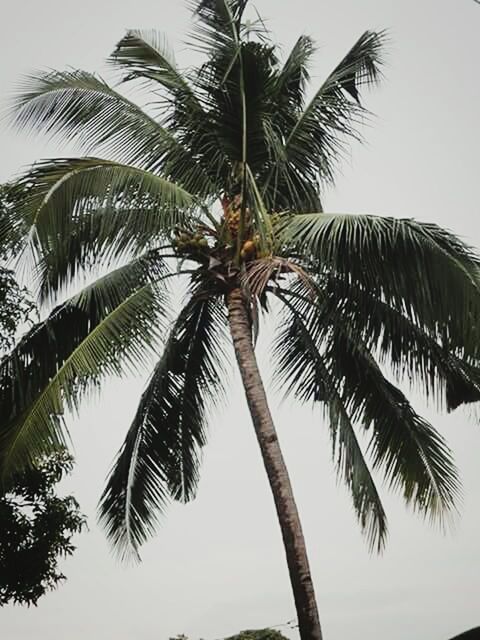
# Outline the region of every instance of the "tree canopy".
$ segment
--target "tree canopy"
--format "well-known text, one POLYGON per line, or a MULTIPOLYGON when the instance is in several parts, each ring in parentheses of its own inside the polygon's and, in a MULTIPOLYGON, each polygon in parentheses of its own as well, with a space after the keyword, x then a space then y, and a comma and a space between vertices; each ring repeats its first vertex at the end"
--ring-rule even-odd
POLYGON ((30 467, 12 477, 10 484, 0 497, 0 600, 0 607, 10 603, 28 605, 36 605, 39 599, 47 592, 56 588, 59 583, 66 579, 58 566, 61 559, 72 554, 75 548, 72 542, 73 535, 81 531, 86 522, 79 510, 79 505, 72 496, 60 497, 55 492, 56 486, 65 474, 71 471, 73 461, 69 454, 65 452, 56 454, 38 461, 35 467, 30 467))
POLYGON ((21 231, 12 232, 13 204, 9 196, 11 188, 7 185, 0 185, 0 354, 13 347, 19 328, 32 318, 35 309, 35 305, 27 288, 19 285, 14 271, 6 266, 8 262, 19 250, 21 243, 21 231))

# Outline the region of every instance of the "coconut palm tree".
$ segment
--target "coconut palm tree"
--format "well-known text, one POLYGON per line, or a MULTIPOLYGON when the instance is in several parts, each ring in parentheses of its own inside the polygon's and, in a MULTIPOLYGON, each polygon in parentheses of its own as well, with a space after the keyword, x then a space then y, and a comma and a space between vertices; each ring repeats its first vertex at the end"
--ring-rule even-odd
POLYGON ((384 33, 365 32, 307 102, 308 66, 315 47, 310 37, 301 36, 282 63, 261 20, 244 21, 247 0, 205 0, 193 2, 194 26, 190 40, 201 61, 197 68, 181 72, 163 38, 155 32, 128 31, 109 60, 126 83, 153 90, 153 97, 144 110, 97 76, 81 71, 52 72, 30 78, 15 105, 16 125, 43 129, 65 142, 76 141, 87 156, 41 161, 18 179, 15 224, 28 225, 23 260, 31 269, 40 301, 57 306, 22 339, 0 366, 1 470, 4 481, 16 469, 65 444, 67 436, 62 416, 109 375, 122 375, 142 366, 153 352, 157 361, 102 495, 99 511, 109 539, 122 554, 137 550, 153 531, 169 500, 190 501, 195 495, 210 411, 225 390, 225 346, 231 339, 280 523, 302 640, 319 640, 322 636, 301 524, 255 355, 260 315, 276 311, 281 315, 273 350, 278 381, 296 399, 324 407, 337 470, 350 491, 358 520, 372 547, 382 549, 387 533, 386 517, 372 473, 377 472, 421 514, 442 519, 454 508, 460 485, 448 446, 434 428, 414 411, 406 396, 385 376, 384 363, 395 378, 407 377, 448 410, 480 398, 477 326, 480 309, 478 257, 460 240, 438 226, 407 219, 326 213, 322 211, 321 190, 334 179, 337 163, 349 139, 359 139, 358 127, 365 115, 359 91, 379 79, 384 33), (174 317, 171 283, 179 278, 188 289, 181 311, 174 317), (66 299, 67 288, 86 279, 80 292, 66 299), (368 439, 368 452, 363 452, 359 432, 368 439))

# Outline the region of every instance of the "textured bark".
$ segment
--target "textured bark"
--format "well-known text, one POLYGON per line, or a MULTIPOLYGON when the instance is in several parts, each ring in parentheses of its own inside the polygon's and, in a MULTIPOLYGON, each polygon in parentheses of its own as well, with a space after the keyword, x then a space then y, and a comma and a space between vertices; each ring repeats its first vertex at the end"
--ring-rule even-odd
POLYGON ((240 289, 235 289, 228 294, 229 323, 235 351, 251 415, 274 499, 283 539, 294 597, 298 617, 300 636, 302 640, 322 640, 322 636, 314 590, 300 521, 288 473, 279 444, 275 428, 268 405, 265 391, 259 371, 252 343, 251 324, 243 296, 240 289))

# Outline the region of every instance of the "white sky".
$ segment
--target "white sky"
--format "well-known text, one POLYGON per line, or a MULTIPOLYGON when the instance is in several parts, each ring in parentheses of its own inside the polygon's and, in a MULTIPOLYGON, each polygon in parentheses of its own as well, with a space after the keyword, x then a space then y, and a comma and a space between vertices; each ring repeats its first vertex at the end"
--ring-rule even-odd
MULTIPOLYGON (((10 607, 0 610, 1 640, 85 640, 165 640, 178 633, 214 640, 241 630, 283 623, 295 616, 278 524, 238 378, 234 375, 228 406, 212 420, 210 444, 206 451, 198 500, 187 507, 173 506, 157 537, 145 547, 142 566, 124 567, 115 561, 93 515, 108 467, 126 432, 144 381, 139 379, 109 384, 98 403, 90 403, 72 425, 78 464, 68 485, 90 517, 90 531, 79 538, 76 556, 64 564, 68 582, 31 609, 10 607)), ((480 95, 478 82, 480 6, 469 0, 300 0, 293 2, 258 0, 254 3, 286 50, 302 31, 314 36, 319 45, 314 81, 319 82, 365 29, 391 29, 385 83, 368 97, 367 105, 378 115, 367 135, 368 145, 356 147, 336 186, 325 198, 327 210, 335 212, 367 212, 422 219, 449 227, 473 244, 479 245, 478 167, 480 95)), ((463 477, 465 497, 455 531, 445 536, 407 511, 398 498, 386 497, 391 534, 383 557, 370 556, 355 521, 346 491, 335 484, 329 446, 321 416, 272 396, 272 406, 291 473, 305 531, 326 640, 385 640, 442 640, 480 623, 479 473, 480 429, 461 412, 444 418, 427 411, 451 444, 463 477)), ((4 108, 19 78, 32 69, 76 67, 102 71, 102 62, 126 28, 153 27, 166 32, 177 46, 188 29, 189 15, 183 3, 163 0, 84 0, 80 3, 69 0, 2 0, 2 49, 0 59, 0 108, 4 108)), ((41 157, 67 154, 66 149, 9 131, 4 124, 0 130, 0 181, 13 175, 21 166, 41 157)), ((196 60, 182 49, 177 57, 186 65, 196 60)), ((266 380, 272 376, 268 359, 262 358, 266 380)))

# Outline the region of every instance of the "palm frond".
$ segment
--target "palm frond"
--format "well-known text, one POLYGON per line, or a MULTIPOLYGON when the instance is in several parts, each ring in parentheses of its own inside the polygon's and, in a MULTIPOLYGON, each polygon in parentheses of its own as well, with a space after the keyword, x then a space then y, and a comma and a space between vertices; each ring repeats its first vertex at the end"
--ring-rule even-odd
POLYGON ((291 164, 285 162, 285 150, 282 148, 277 151, 277 160, 268 167, 268 175, 259 181, 263 184, 262 195, 270 211, 275 212, 290 211, 294 210, 298 213, 314 211, 322 212, 323 208, 320 193, 320 185, 316 175, 310 174, 303 174, 291 164))
MULTIPOLYGON (((385 32, 374 32, 366 31, 353 46, 321 86, 303 112, 288 136, 285 146, 293 152, 299 151, 306 142, 320 141, 315 135, 315 127, 319 127, 325 138, 320 146, 326 147, 329 142, 333 144, 332 152, 337 148, 332 136, 347 135, 357 138, 357 134, 354 127, 363 111, 359 100, 361 87, 378 82, 381 76, 382 52, 385 42, 385 32), (349 100, 353 97, 354 103, 349 100)), ((327 148, 321 150, 315 145, 314 149, 321 151, 320 158, 327 148)))
POLYGON ((259 258, 248 263, 240 277, 240 281, 246 292, 248 292, 248 297, 261 298, 268 291, 272 289, 272 283, 276 283, 287 276, 294 276, 301 285, 302 290, 308 294, 312 295, 316 295, 317 291, 315 282, 305 270, 298 264, 291 260, 277 256, 268 256, 264 258, 259 258))
POLYGON ((156 286, 155 282, 166 276, 164 263, 158 256, 146 255, 100 279, 54 310, 47 319, 33 327, 0 363, 0 414, 2 418, 0 442, 0 457, 2 476, 6 477, 12 471, 65 444, 64 411, 76 410, 83 395, 90 389, 97 387, 107 375, 119 375, 143 366, 146 354, 165 326, 166 290, 156 286))
POLYGON ((477 359, 465 356, 463 349, 456 349, 449 342, 442 325, 433 330, 425 327, 401 310, 392 306, 369 290, 336 276, 330 274, 317 292, 322 294, 321 312, 325 320, 326 325, 335 323, 348 325, 350 336, 360 338, 369 349, 378 354, 382 362, 391 367, 399 380, 407 379, 412 385, 419 386, 429 399, 430 395, 441 406, 446 406, 448 411, 452 411, 462 404, 480 401, 480 367, 477 359))
POLYGON ((329 430, 332 443, 332 453, 338 475, 345 483, 351 494, 354 508, 357 518, 371 548, 375 548, 379 551, 384 547, 387 535, 387 520, 381 499, 357 438, 352 420, 345 401, 323 355, 318 348, 304 319, 295 304, 291 304, 288 295, 278 294, 285 306, 284 323, 274 342, 275 377, 278 383, 302 402, 321 402, 329 421, 329 430))
POLYGON ((222 392, 224 375, 221 340, 226 321, 222 302, 196 290, 187 303, 173 327, 162 357, 156 367, 145 391, 125 441, 117 457, 99 506, 100 519, 114 545, 123 556, 133 551, 137 556, 139 547, 153 532, 160 515, 171 498, 185 502, 194 497, 197 485, 201 450, 206 442, 207 410, 209 402, 217 402, 222 392))
POLYGON ((40 162, 17 181, 16 215, 25 221, 30 230, 30 246, 40 266, 37 285, 42 293, 49 294, 54 293, 79 270, 85 267, 84 261, 92 244, 97 248, 102 247, 116 257, 131 248, 137 252, 162 237, 169 237, 175 225, 184 221, 193 208, 194 198, 183 189, 152 173, 133 167, 96 158, 74 158, 40 162), (80 237, 90 236, 91 242, 78 247, 80 237), (98 231, 98 238, 92 237, 98 231))
POLYGON ((377 82, 380 76, 381 54, 386 34, 366 31, 360 38, 324 82, 286 135, 285 146, 285 161, 270 174, 267 180, 268 187, 276 175, 295 173, 308 179, 311 184, 333 181, 337 164, 344 154, 346 139, 361 139, 358 130, 358 125, 362 123, 366 113, 359 101, 359 91, 362 86, 377 82))
POLYGON ((20 128, 44 129, 47 133, 66 141, 77 140, 86 153, 99 152, 113 154, 127 162, 151 162, 153 158, 158 160, 172 144, 172 136, 135 104, 113 89, 98 76, 80 70, 39 73, 26 79, 16 100, 13 108, 14 122, 20 128))
POLYGON ((422 223, 409 219, 384 218, 369 215, 301 214, 286 218, 278 233, 279 240, 290 247, 290 251, 306 255, 311 270, 321 273, 333 272, 373 293, 432 331, 443 330, 448 345, 467 351, 473 355, 478 353, 478 319, 480 315, 480 275, 478 258, 471 249, 452 234, 433 224, 422 223))
POLYGON ((177 123, 194 132, 196 128, 199 133, 190 137, 191 141, 183 144, 192 148, 200 148, 202 155, 210 155, 219 160, 219 170, 223 178, 222 189, 229 191, 231 186, 236 187, 240 181, 241 166, 248 161, 255 177, 274 154, 275 137, 279 135, 274 118, 275 101, 272 97, 272 88, 274 77, 276 60, 273 47, 268 47, 255 42, 234 42, 218 49, 214 57, 206 62, 199 70, 195 83, 208 116, 206 122, 199 122, 193 130, 188 114, 177 123), (234 185, 228 184, 233 180, 234 185))
MULTIPOLYGON (((386 379, 369 351, 358 335, 352 334, 347 321, 327 324, 315 302, 277 293, 292 310, 296 324, 290 321, 290 334, 286 327, 276 344, 277 356, 280 360, 277 372, 281 380, 303 400, 312 399, 332 403, 332 389, 335 390, 333 411, 338 410, 338 402, 342 403, 346 415, 352 423, 361 425, 364 431, 370 434, 369 452, 373 461, 373 469, 381 471, 390 487, 403 493, 406 502, 424 515, 441 520, 454 509, 460 492, 458 477, 450 452, 438 432, 415 412, 404 395, 386 379), (324 365, 318 372, 311 352, 318 354, 318 361, 324 365)), ((335 430, 339 421, 334 421, 335 430)))
POLYGON ((211 55, 221 48, 232 43, 239 44, 242 26, 241 22, 248 0, 190 0, 188 4, 197 20, 193 32, 193 40, 199 50, 211 55))
POLYGON ((143 78, 157 82, 176 96, 182 96, 182 100, 187 100, 191 106, 200 107, 192 88, 186 78, 178 68, 173 51, 169 46, 166 37, 156 30, 128 30, 126 34, 118 43, 115 50, 108 60, 118 66, 126 72, 125 81, 137 78, 143 78))
POLYGON ((258 181, 261 186, 266 205, 271 211, 288 210, 303 211, 322 210, 316 180, 313 185, 307 177, 300 174, 293 165, 289 164, 285 143, 287 134, 294 126, 304 105, 306 86, 309 80, 308 63, 315 49, 312 40, 306 36, 300 36, 281 69, 277 62, 274 66, 274 71, 264 84, 264 103, 258 111, 262 116, 263 136, 257 135, 257 139, 264 139, 263 169, 259 171, 258 181))
POLYGON ((461 492, 456 468, 453 463, 451 453, 441 436, 430 424, 415 412, 402 392, 386 379, 372 356, 362 344, 349 338, 347 331, 339 328, 332 338, 329 353, 331 368, 338 380, 342 381, 344 398, 354 420, 360 422, 370 435, 369 451, 373 461, 373 468, 382 471, 391 489, 401 491, 406 502, 425 516, 442 521, 453 510, 461 492))
POLYGON ((163 127, 137 105, 113 89, 100 78, 81 69, 63 72, 40 73, 26 79, 12 110, 15 124, 20 128, 41 129, 62 141, 77 141, 84 153, 106 155, 122 163, 132 164, 161 174, 196 194, 210 194, 214 190, 207 172, 181 143, 176 138, 171 131, 163 127))
MULTIPOLYGON (((279 105, 278 112, 285 113, 285 106, 288 105, 291 117, 294 118, 302 107, 304 102, 306 88, 310 77, 308 69, 308 64, 315 50, 314 44, 312 40, 309 36, 302 35, 297 40, 283 66, 276 80, 274 94, 283 104, 279 105)), ((295 122, 285 122, 285 125, 289 124, 293 127, 295 122)))

